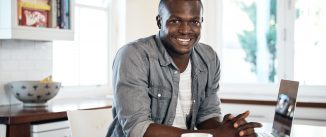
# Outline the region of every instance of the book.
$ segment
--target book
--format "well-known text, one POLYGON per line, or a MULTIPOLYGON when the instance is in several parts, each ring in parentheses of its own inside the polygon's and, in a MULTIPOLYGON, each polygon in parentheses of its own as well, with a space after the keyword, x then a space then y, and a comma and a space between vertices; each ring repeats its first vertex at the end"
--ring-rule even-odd
POLYGON ((64 29, 69 29, 70 27, 70 7, 69 0, 64 0, 65 2, 64 18, 64 29))
POLYGON ((51 7, 49 21, 49 27, 54 28, 58 28, 57 21, 57 0, 51 0, 50 5, 51 7))
POLYGON ((26 2, 22 2, 20 6, 21 6, 21 20, 20 25, 26 26, 41 27, 48 27, 49 21, 48 17, 49 17, 50 6, 48 4, 44 3, 36 3, 26 2))
POLYGON ((61 15, 62 17, 61 12, 61 0, 56 0, 57 4, 56 3, 57 9, 56 7, 57 11, 56 9, 57 13, 56 15, 57 19, 56 18, 57 21, 57 25, 60 29, 61 27, 61 15))
POLYGON ((18 15, 18 22, 21 26, 22 22, 22 7, 23 3, 22 0, 18 0, 17 2, 18 6, 17 9, 18 7, 17 11, 18 15))
POLYGON ((49 0, 21 0, 19 1, 25 2, 37 4, 49 4, 49 0))
POLYGON ((64 29, 64 25, 65 23, 64 18, 65 14, 64 16, 65 12, 65 7, 66 9, 65 4, 65 0, 61 0, 60 2, 61 6, 60 4, 60 11, 61 9, 60 14, 61 12, 60 17, 60 24, 59 24, 61 29, 64 29))

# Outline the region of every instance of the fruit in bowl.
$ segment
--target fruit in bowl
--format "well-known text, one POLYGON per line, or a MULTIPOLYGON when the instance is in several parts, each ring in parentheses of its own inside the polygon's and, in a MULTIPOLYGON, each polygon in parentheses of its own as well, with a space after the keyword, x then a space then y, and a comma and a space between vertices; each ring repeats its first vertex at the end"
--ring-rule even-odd
POLYGON ((5 86, 5 90, 9 92, 13 93, 16 98, 24 103, 23 105, 26 107, 42 106, 46 106, 46 102, 56 96, 61 87, 61 83, 59 82, 46 81, 42 80, 43 81, 16 81, 8 83, 5 86))

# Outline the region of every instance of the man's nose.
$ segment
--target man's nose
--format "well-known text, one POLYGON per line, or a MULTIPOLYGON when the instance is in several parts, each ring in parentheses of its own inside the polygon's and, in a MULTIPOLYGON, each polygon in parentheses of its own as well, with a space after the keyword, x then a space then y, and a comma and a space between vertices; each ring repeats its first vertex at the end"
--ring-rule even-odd
POLYGON ((181 23, 178 29, 179 33, 186 34, 190 33, 191 31, 191 27, 188 22, 185 21, 181 23))

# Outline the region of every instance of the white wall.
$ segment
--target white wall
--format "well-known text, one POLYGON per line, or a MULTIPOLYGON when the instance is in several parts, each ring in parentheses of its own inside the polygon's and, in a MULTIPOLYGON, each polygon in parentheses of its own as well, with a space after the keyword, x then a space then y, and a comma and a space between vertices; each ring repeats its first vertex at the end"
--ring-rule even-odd
POLYGON ((156 25, 156 19, 159 0, 126 0, 126 14, 125 19, 126 41, 127 43, 135 40, 141 38, 149 36, 158 33, 158 28, 156 25))
POLYGON ((39 42, 33 41, 11 40, 0 40, 0 105, 10 104, 8 103, 18 103, 13 96, 9 97, 9 94, 5 92, 3 87, 7 83, 12 81, 27 80, 39 80, 43 78, 52 74, 52 42, 39 42))

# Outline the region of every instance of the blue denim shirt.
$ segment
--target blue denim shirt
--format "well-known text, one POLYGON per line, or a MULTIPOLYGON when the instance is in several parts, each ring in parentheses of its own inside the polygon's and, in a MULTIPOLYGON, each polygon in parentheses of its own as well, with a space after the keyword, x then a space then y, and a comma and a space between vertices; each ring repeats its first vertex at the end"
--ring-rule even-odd
MULTIPOLYGON (((142 137, 150 124, 155 123, 167 125, 172 125, 175 117, 179 88, 179 73, 178 69, 171 58, 157 35, 154 35, 149 37, 141 39, 126 45, 119 50, 115 58, 113 65, 113 115, 114 119, 109 128, 107 137, 142 137)), ((213 117, 221 117, 220 101, 217 94, 219 88, 220 70, 220 63, 216 53, 212 48, 204 44, 198 43, 193 49, 191 53, 192 73, 191 71, 192 82, 191 89, 193 102, 191 115, 186 118, 186 122, 188 129, 194 129, 196 125, 204 121, 213 117)))

